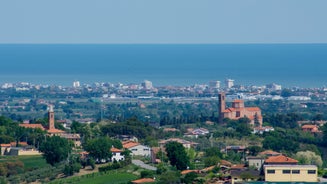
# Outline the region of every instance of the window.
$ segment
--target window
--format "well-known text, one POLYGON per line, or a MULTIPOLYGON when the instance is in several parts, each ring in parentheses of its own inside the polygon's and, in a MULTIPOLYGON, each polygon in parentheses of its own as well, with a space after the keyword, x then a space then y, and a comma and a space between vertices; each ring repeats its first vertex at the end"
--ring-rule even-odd
POLYGON ((236 111, 236 117, 240 117, 240 111, 236 111))
POLYGON ((308 174, 316 174, 316 170, 308 170, 308 174))
POLYGON ((132 151, 137 151, 137 149, 133 148, 132 151))
POLYGON ((289 170, 283 170, 282 173, 285 174, 290 174, 292 172, 289 170))
POLYGON ((267 172, 269 174, 275 174, 275 170, 268 169, 267 172))
POLYGON ((300 170, 292 170, 292 174, 300 174, 300 170))
POLYGON ((149 149, 142 149, 145 151, 149 151, 149 149))

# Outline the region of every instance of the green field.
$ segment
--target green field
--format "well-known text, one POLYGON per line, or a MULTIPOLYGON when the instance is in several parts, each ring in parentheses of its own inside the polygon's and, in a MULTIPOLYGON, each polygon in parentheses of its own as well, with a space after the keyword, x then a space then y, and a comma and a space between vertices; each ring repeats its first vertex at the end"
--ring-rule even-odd
POLYGON ((96 184, 115 184, 126 183, 133 180, 137 179, 137 176, 133 175, 134 174, 124 173, 111 173, 109 174, 100 176, 93 178, 85 178, 81 179, 80 184, 87 184, 91 183, 96 184))
POLYGON ((69 178, 58 180, 56 180, 49 183, 54 184, 63 184, 68 183, 73 184, 71 183, 86 184, 90 184, 88 183, 97 184, 125 184, 129 182, 138 178, 137 176, 129 173, 120 173, 113 171, 114 172, 106 173, 96 173, 82 176, 69 178))
POLYGON ((18 160, 23 162, 24 164, 24 169, 27 170, 31 170, 44 167, 49 166, 49 164, 47 164, 44 158, 40 155, 37 155, 33 156, 3 156, 0 158, 0 162, 7 162, 16 161, 18 160))

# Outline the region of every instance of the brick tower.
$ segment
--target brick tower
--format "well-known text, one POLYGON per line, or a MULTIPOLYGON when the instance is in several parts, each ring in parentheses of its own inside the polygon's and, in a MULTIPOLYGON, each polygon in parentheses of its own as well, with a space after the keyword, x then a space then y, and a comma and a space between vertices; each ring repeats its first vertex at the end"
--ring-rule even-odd
POLYGON ((51 130, 55 129, 55 125, 54 124, 55 121, 54 116, 54 112, 53 107, 51 104, 49 107, 48 116, 49 130, 51 130))
POLYGON ((223 122, 225 107, 226 109, 225 94, 226 93, 222 92, 220 93, 219 94, 219 98, 218 96, 219 100, 219 123, 222 123, 223 122))

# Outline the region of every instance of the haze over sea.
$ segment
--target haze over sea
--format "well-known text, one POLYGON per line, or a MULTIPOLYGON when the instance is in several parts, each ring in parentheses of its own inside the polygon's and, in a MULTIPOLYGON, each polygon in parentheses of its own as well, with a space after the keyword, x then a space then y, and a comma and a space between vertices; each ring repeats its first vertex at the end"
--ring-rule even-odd
POLYGON ((117 45, 93 44, 0 44, 0 83, 11 82, 30 82, 36 84, 51 84, 71 86, 73 81, 77 80, 83 83, 104 82, 119 83, 140 83, 144 80, 151 80, 154 86, 173 85, 183 86, 197 84, 206 84, 213 79, 223 81, 227 78, 235 79, 235 84, 250 85, 262 85, 273 83, 280 84, 284 87, 320 87, 327 86, 327 44, 207 44, 160 44, 156 45, 146 44, 123 44, 117 45))

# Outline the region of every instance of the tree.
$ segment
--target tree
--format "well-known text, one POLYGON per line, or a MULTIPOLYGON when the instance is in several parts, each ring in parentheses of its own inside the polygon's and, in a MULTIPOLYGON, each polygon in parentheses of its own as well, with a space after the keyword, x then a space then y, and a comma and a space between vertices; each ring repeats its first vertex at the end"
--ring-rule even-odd
POLYGON ((204 160, 205 167, 213 166, 218 164, 220 162, 220 158, 217 156, 209 156, 211 157, 206 157, 204 160))
POLYGON ((185 150, 182 144, 177 142, 175 142, 174 141, 166 144, 165 146, 167 154, 168 157, 171 165, 174 166, 179 170, 185 170, 189 165, 189 159, 185 150))
POLYGON ((180 180, 180 172, 173 171, 169 171, 162 174, 161 174, 158 180, 160 180, 156 183, 161 184, 177 184, 181 183, 180 180))
POLYGON ((260 152, 264 150, 262 147, 258 146, 250 146, 246 149, 249 151, 249 155, 254 156, 255 156, 260 152))
POLYGON ((182 178, 182 183, 188 184, 192 184, 198 176, 198 174, 194 172, 191 172, 189 173, 184 176, 184 178, 182 178))
POLYGON ((70 154, 72 149, 72 145, 69 143, 67 139, 62 138, 58 136, 53 136, 51 137, 47 137, 46 141, 43 142, 40 147, 40 151, 42 152, 44 157, 49 164, 54 165, 68 158, 69 154, 70 154))
POLYGON ((324 124, 322 127, 323 136, 322 141, 322 146, 327 147, 327 124, 324 124))
POLYGON ((315 154, 314 152, 310 151, 301 151, 296 153, 296 158, 299 162, 301 164, 311 164, 315 165, 319 167, 321 167, 323 163, 321 156, 315 154))
POLYGON ((220 158, 222 158, 222 154, 219 148, 217 147, 212 147, 205 150, 205 155, 206 157, 217 156, 220 158))
MULTIPOLYGON (((110 158, 111 158, 112 154, 110 151, 110 149, 114 143, 115 141, 112 140, 106 137, 102 137, 102 138, 91 139, 87 141, 88 142, 84 145, 84 149, 89 152, 89 155, 97 161, 99 162, 102 160, 106 160, 110 158)), ((116 146, 119 148, 121 147, 116 146)))

